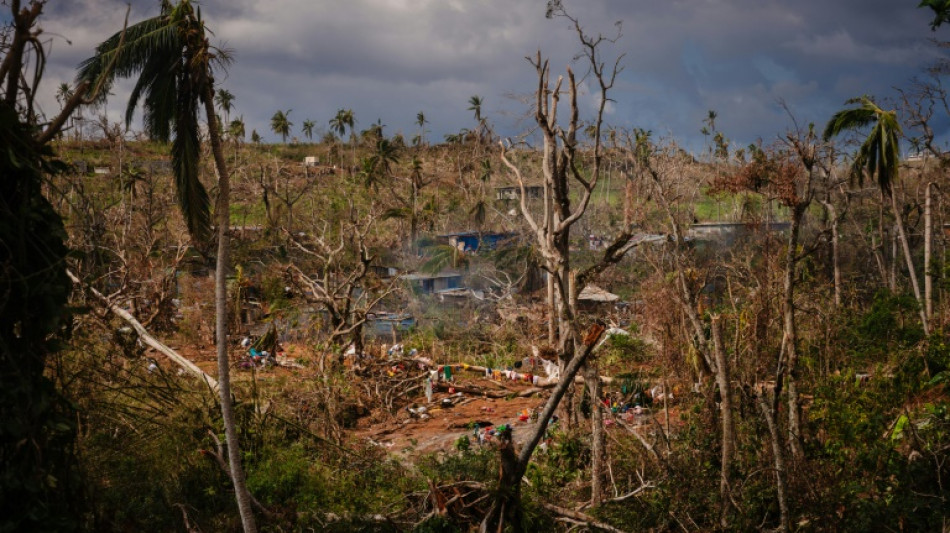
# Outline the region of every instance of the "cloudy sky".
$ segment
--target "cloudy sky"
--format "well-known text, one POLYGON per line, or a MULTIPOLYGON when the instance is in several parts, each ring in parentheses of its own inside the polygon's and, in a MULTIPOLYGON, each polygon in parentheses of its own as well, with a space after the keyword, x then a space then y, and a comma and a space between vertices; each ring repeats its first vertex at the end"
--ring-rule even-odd
MULTIPOLYGON (((218 83, 235 95, 235 112, 267 140, 278 139, 269 129, 269 118, 277 109, 289 110, 296 136, 304 119, 314 120, 323 131, 339 108, 353 109, 359 130, 381 119, 388 134, 415 135, 417 112, 426 113, 430 141, 475 125, 467 101, 474 94, 484 98, 483 113, 501 134, 512 135, 530 128, 521 98, 532 91, 534 71, 524 58, 540 49, 556 73, 563 72, 580 48, 566 20, 544 18, 546 0, 205 0, 199 4, 217 45, 230 49, 235 59, 218 83)), ((604 51, 608 55, 624 54, 623 72, 611 96, 616 100, 607 119, 611 126, 648 128, 694 148, 702 146, 701 123, 711 108, 718 113, 716 127, 741 146, 760 138, 768 142, 790 125, 778 102, 785 101, 800 121, 822 123, 849 98, 867 93, 882 99, 894 95, 894 86, 905 86, 937 57, 927 11, 915 8, 918 0, 563 0, 589 33, 615 34, 617 21, 622 21, 622 38, 604 51)), ((126 2, 118 0, 50 0, 42 25, 53 45, 45 82, 47 112, 58 108, 51 94, 61 81, 72 81, 77 63, 92 54, 96 44, 121 28, 126 2)), ((157 14, 159 0, 132 0, 131 23, 157 14)), ((115 119, 124 108, 125 86, 118 85, 107 109, 115 119)), ((584 97, 582 112, 592 112, 595 101, 584 97)), ((950 39, 944 27, 935 36, 950 39)))

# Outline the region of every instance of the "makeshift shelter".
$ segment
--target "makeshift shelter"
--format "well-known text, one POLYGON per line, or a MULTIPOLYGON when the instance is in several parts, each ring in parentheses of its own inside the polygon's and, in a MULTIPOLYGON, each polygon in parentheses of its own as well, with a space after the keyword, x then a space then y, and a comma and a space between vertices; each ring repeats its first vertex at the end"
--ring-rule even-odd
POLYGON ((620 301, 620 297, 617 295, 592 285, 588 285, 582 290, 578 296, 578 303, 583 309, 590 310, 609 304, 613 304, 620 301))

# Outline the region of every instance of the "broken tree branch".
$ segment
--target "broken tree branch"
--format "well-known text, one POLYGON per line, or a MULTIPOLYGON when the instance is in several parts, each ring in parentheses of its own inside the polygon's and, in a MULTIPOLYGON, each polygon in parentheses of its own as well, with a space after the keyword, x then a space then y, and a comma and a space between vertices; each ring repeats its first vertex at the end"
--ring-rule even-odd
POLYGON ((601 529, 613 533, 624 533, 624 531, 600 521, 589 515, 581 512, 575 511, 558 506, 549 503, 541 502, 542 507, 551 512, 558 515, 580 523, 590 528, 601 529))

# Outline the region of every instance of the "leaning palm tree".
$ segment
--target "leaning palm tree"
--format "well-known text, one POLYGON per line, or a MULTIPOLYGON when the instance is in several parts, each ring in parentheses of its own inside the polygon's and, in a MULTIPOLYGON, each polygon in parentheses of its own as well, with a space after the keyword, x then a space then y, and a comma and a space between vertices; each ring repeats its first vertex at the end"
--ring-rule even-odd
POLYGON ((271 117, 271 129, 276 133, 282 137, 282 142, 286 143, 287 136, 290 134, 290 130, 293 125, 293 123, 289 121, 289 113, 292 111, 288 109, 286 112, 279 110, 271 117))
POLYGON ((866 173, 869 178, 876 178, 883 200, 889 198, 911 283, 914 294, 919 304, 924 334, 929 334, 928 316, 921 294, 902 217, 892 188, 899 176, 900 149, 899 136, 902 132, 896 112, 883 110, 868 96, 858 97, 845 102, 856 107, 841 110, 831 117, 824 131, 824 137, 826 141, 846 131, 862 130, 870 126, 868 135, 856 154, 851 169, 851 176, 862 184, 866 173))
POLYGON ((303 121, 302 128, 302 132, 308 139, 312 141, 313 135, 313 131, 315 126, 315 122, 309 119, 303 121))
POLYGON ((215 280, 216 342, 220 400, 228 452, 230 476, 234 485, 237 503, 245 533, 257 530, 246 483, 234 417, 229 374, 226 274, 229 257, 229 203, 230 181, 214 106, 215 93, 213 67, 225 64, 228 55, 210 45, 204 23, 190 0, 181 0, 176 4, 163 0, 160 14, 127 28, 124 38, 118 32, 98 46, 95 55, 80 64, 78 80, 108 89, 116 78, 138 77, 126 109, 126 123, 130 124, 136 108, 141 101, 146 132, 153 138, 165 142, 171 139, 172 165, 179 202, 192 238, 201 243, 210 236, 210 200, 199 178, 199 104, 203 104, 208 128, 208 135, 218 177, 217 220, 217 250, 215 280))

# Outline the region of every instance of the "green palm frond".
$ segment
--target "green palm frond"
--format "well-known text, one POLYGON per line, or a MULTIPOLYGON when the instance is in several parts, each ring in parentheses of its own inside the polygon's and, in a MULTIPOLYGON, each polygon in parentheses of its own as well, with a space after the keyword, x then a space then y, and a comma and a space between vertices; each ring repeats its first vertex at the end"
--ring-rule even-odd
POLYGON ((876 179, 880 190, 887 195, 891 194, 893 182, 897 180, 900 156, 899 137, 902 132, 895 110, 887 111, 881 108, 867 95, 847 101, 848 104, 856 104, 856 107, 845 109, 834 114, 826 126, 823 135, 824 139, 828 140, 847 131, 856 131, 870 127, 868 134, 855 156, 851 169, 851 179, 863 185, 865 175, 876 179))
POLYGON ((234 95, 225 89, 220 89, 215 95, 215 100, 219 108, 227 114, 232 110, 232 104, 235 98, 234 95))
POLYGON ((211 232, 209 195, 199 179, 198 164, 201 152, 198 134, 198 103, 204 100, 211 79, 211 63, 226 59, 226 54, 211 48, 207 40, 205 27, 190 1, 182 0, 173 5, 166 0, 161 3, 161 14, 126 28, 124 38, 120 32, 111 36, 98 46, 94 55, 80 64, 76 83, 89 82, 91 91, 101 84, 100 101, 104 100, 116 78, 137 77, 126 108, 126 124, 130 124, 136 108, 141 104, 145 131, 153 139, 164 142, 172 140, 172 160, 179 203, 190 233, 198 242, 207 239, 211 232))
POLYGON ((180 94, 177 118, 175 122, 175 134, 172 146, 172 164, 179 204, 189 231, 199 242, 205 242, 211 233, 209 196, 199 177, 200 143, 198 135, 197 102, 190 94, 180 94))
POLYGON ((77 84, 84 81, 91 82, 93 86, 103 77, 103 90, 99 95, 100 102, 106 98, 108 90, 115 78, 131 77, 140 71, 156 51, 182 50, 183 44, 179 30, 169 15, 164 6, 162 14, 130 26, 126 29, 124 45, 119 49, 122 33, 118 32, 99 45, 94 56, 80 63, 76 80, 77 84), (107 73, 107 68, 115 60, 112 70, 107 73))
POLYGON ((142 90, 146 92, 142 103, 144 128, 146 132, 151 138, 160 142, 168 142, 171 136, 172 122, 168 117, 175 117, 179 98, 179 79, 181 75, 181 66, 164 61, 160 58, 146 66, 139 78, 129 100, 126 111, 126 126, 130 124, 142 90))
POLYGON ((950 21, 950 0, 922 0, 918 6, 919 8, 926 7, 930 7, 934 14, 934 18, 931 22, 931 29, 934 31, 944 23, 950 21))
POLYGON ((287 111, 278 110, 271 118, 271 130, 282 137, 283 142, 286 142, 286 138, 290 133, 291 128, 293 124, 289 119, 289 115, 292 110, 288 109, 287 111))
POLYGON ((314 121, 308 119, 303 121, 302 128, 302 132, 308 139, 312 140, 313 135, 313 131, 316 125, 314 121))
POLYGON ((872 124, 875 120, 875 115, 873 111, 862 107, 860 108, 842 110, 834 114, 824 130, 823 136, 826 141, 846 131, 860 129, 872 124))

